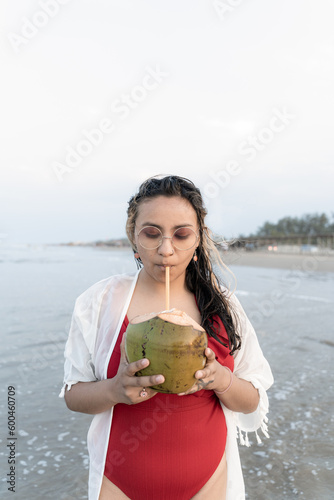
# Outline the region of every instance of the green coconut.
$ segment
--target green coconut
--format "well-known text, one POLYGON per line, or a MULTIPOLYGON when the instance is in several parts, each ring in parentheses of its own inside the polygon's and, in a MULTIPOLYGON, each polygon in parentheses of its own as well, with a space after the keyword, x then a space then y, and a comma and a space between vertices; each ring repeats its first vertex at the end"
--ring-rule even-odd
POLYGON ((196 371, 204 368, 206 363, 205 350, 207 346, 207 335, 203 328, 184 312, 172 308, 172 310, 148 315, 138 316, 128 325, 125 336, 125 350, 129 362, 133 362, 146 357, 150 362, 149 366, 137 372, 138 376, 154 375, 161 374, 165 377, 165 382, 151 387, 158 392, 167 393, 182 393, 191 388, 196 381, 194 376, 196 371))

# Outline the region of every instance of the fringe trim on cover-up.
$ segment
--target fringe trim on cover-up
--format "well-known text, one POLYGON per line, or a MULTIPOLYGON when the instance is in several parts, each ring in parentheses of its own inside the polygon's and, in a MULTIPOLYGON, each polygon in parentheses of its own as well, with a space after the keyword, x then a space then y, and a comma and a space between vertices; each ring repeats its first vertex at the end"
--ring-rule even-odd
MULTIPOLYGON (((239 438, 239 441, 242 446, 250 447, 249 437, 248 436, 249 432, 243 431, 240 428, 236 427, 237 439, 239 438)), ((268 427, 267 425, 268 419, 265 415, 262 422, 260 427, 262 432, 266 438, 270 438, 268 431, 268 427)), ((255 434, 258 445, 259 444, 263 443, 262 442, 257 430, 252 432, 256 433, 255 434)))
MULTIPOLYGON (((258 387, 260 397, 259 406, 260 415, 261 423, 259 427, 266 438, 269 438, 268 427, 267 425, 268 421, 267 415, 268 409, 264 403, 262 395, 263 389, 258 387)), ((248 436, 249 432, 255 432, 256 439, 258 444, 263 443, 258 433, 258 429, 254 431, 242 431, 240 427, 236 426, 237 438, 239 437, 239 441, 242 446, 250 447, 250 444, 248 436), (244 436, 243 433, 244 432, 244 436)))

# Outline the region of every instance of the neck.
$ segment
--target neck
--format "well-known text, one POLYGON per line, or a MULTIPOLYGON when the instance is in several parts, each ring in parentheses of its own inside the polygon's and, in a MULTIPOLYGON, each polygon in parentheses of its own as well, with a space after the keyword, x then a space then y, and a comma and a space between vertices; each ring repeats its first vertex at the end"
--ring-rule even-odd
MULTIPOLYGON (((166 285, 164 281, 159 281, 155 279, 146 272, 145 268, 142 268, 139 274, 138 281, 140 285, 144 287, 152 293, 165 297, 166 291, 166 285)), ((170 294, 174 296, 183 293, 187 290, 185 279, 185 274, 171 280, 170 283, 170 294)))

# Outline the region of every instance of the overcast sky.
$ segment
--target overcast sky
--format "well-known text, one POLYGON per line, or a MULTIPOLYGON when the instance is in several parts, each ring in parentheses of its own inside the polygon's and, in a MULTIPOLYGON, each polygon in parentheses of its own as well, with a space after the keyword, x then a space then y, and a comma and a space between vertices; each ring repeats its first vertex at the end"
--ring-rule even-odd
POLYGON ((287 215, 296 216, 316 212, 333 213, 334 51, 334 0, 220 0, 15 0, 1 1, 1 130, 0 241, 49 243, 103 239, 125 236, 126 202, 144 179, 159 173, 173 173, 191 178, 202 190, 209 213, 208 223, 212 229, 228 238, 255 231, 266 219, 274 222, 287 215))

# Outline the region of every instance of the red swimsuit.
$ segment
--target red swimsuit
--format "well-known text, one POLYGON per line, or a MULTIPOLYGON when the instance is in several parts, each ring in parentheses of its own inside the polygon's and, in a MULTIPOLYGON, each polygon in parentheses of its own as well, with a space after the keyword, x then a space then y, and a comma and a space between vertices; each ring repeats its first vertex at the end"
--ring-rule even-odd
MULTIPOLYGON (((201 390, 191 395, 183 396, 158 393, 153 398, 136 405, 117 404, 114 408, 104 475, 117 486, 132 500, 189 500, 205 485, 217 468, 224 453, 226 440, 226 428, 225 417, 218 399, 212 390, 201 390)), ((208 345, 214 351, 219 362, 233 370, 234 360, 228 349, 211 337, 208 337, 208 345)), ((127 316, 124 321, 108 366, 108 378, 114 377, 118 369, 120 358, 120 344, 128 323, 127 316)), ((226 330, 219 319, 220 335, 224 342, 228 344, 226 330)))

